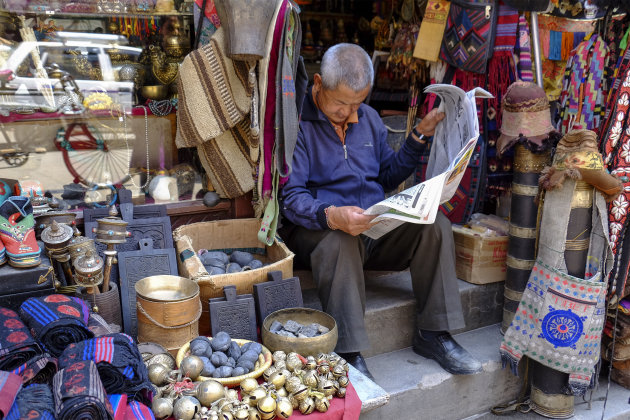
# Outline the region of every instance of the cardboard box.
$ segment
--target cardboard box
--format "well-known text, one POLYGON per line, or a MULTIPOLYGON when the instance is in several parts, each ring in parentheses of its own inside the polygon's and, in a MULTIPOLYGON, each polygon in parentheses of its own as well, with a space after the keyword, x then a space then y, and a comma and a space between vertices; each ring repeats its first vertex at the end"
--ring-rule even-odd
POLYGON ((456 275, 461 279, 474 284, 484 284, 504 281, 506 278, 506 261, 508 246, 508 237, 504 236, 484 237, 471 229, 460 226, 454 225, 453 232, 455 244, 456 258, 456 275))
POLYGON ((253 284, 261 283, 267 281, 267 273, 271 271, 282 271, 284 278, 293 277, 293 261, 294 255, 277 236, 273 245, 267 246, 258 241, 257 236, 260 226, 260 219, 252 219, 237 219, 195 223, 179 227, 173 233, 177 256, 178 270, 180 275, 194 280, 199 284, 202 307, 202 314, 199 324, 199 333, 203 335, 210 335, 210 323, 208 302, 210 298, 223 297, 223 287, 227 285, 236 285, 237 294, 253 294, 253 284), (197 255, 198 249, 219 250, 229 254, 236 249, 252 253, 266 265, 258 269, 236 273, 210 276, 197 255))

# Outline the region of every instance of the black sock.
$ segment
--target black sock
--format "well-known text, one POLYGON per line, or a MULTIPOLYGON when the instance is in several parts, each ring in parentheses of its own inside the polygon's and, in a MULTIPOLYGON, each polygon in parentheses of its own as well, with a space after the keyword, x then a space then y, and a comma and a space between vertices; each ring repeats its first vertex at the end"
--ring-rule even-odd
POLYGON ((420 332, 421 336, 427 340, 431 340, 434 339, 439 336, 448 333, 445 331, 433 331, 425 330, 421 329, 420 332))

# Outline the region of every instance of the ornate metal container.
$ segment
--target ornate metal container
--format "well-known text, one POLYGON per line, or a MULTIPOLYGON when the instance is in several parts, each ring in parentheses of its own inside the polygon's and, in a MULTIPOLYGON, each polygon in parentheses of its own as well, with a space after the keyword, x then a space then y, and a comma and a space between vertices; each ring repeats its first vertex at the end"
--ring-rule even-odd
POLYGON ((64 253, 66 252, 66 248, 73 235, 73 228, 63 223, 59 223, 54 219, 49 227, 45 228, 41 235, 41 238, 45 245, 46 249, 54 255, 64 253))
POLYGON ((96 240, 104 244, 112 244, 125 243, 130 234, 126 229, 128 222, 124 221, 117 217, 117 211, 113 205, 110 211, 110 216, 97 220, 97 228, 93 228, 93 231, 96 235, 96 240))
POLYGON ((42 233, 44 229, 51 225, 53 221, 57 221, 58 223, 62 223, 68 225, 73 225, 75 221, 76 214, 72 212, 62 211, 49 211, 35 216, 35 229, 37 237, 41 237, 41 233, 42 233))
POLYGON ((91 287, 100 285, 103 281, 103 271, 104 261, 93 249, 89 249, 85 254, 80 256, 74 261, 75 277, 77 284, 91 287))
POLYGON ((67 246, 67 250, 69 251, 70 255, 72 261, 76 261, 80 256, 85 255, 88 250, 92 250, 96 253, 96 247, 93 239, 82 236, 74 236, 69 242, 67 246))

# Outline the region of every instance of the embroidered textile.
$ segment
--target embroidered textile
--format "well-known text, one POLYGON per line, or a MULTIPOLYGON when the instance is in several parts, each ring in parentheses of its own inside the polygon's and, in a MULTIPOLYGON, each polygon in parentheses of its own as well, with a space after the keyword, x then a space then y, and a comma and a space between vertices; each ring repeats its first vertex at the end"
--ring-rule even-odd
POLYGON ((514 51, 514 48, 517 42, 518 27, 519 21, 519 15, 517 10, 500 2, 499 4, 494 49, 494 56, 499 55, 506 55, 511 57, 514 51))
POLYGON ((220 26, 220 22, 214 2, 214 0, 206 0, 206 5, 205 10, 201 10, 203 6, 204 0, 195 0, 193 13, 194 17, 195 33, 200 32, 199 37, 199 46, 206 45, 210 40, 212 36, 220 26), (201 28, 198 27, 200 18, 203 12, 203 18, 201 24, 201 28))
POLYGON ((39 341, 49 353, 56 357, 60 355, 69 343, 79 342, 92 337, 92 333, 88 328, 89 309, 84 301, 78 298, 57 294, 36 298, 29 298, 20 306, 20 315, 30 329, 35 339, 39 341))
POLYGON ((20 377, 10 372, 0 371, 0 418, 7 416, 11 409, 15 399, 22 386, 22 381, 20 377))
POLYGON ((58 372, 53 379, 53 392, 55 403, 55 413, 57 420, 113 420, 113 410, 102 383, 96 366, 92 360, 77 362, 58 372))
POLYGON ((111 394, 125 393, 131 399, 150 402, 150 393, 152 389, 148 379, 148 372, 137 347, 131 337, 123 333, 115 333, 72 344, 67 347, 59 359, 59 367, 63 369, 78 361, 90 360, 95 363, 106 391, 111 394))
POLYGON ((57 370, 57 359, 46 353, 34 357, 13 370, 12 372, 20 376, 25 386, 33 383, 50 384, 57 370))
POLYGON ((54 414, 55 410, 53 396, 50 387, 46 384, 33 384, 24 388, 19 392, 9 413, 4 420, 55 420, 54 414))
POLYGON ((25 363, 30 359, 41 353, 40 347, 33 338, 29 330, 19 317, 17 313, 7 308, 0 307, 0 370, 10 371, 25 363))

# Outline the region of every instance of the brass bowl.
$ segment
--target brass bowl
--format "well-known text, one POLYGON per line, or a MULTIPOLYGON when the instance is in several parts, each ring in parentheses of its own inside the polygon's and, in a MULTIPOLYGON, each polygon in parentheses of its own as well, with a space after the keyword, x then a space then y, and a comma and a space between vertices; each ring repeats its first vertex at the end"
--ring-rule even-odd
POLYGON ((163 100, 168 98, 169 92, 169 87, 165 85, 146 85, 141 87, 141 95, 147 99, 156 100, 163 100))
MULTIPOLYGON (((205 377, 199 376, 196 381, 214 380, 225 386, 238 386, 244 379, 251 378, 255 379, 261 376, 264 371, 272 365, 272 353, 263 344, 261 354, 259 355, 259 359, 255 365, 255 369, 247 374, 234 377, 222 378, 205 377)), ((178 368, 183 359, 190 354, 190 342, 180 348, 177 354, 176 362, 178 368)), ((251 340, 239 339, 231 339, 241 347, 251 340)))
POLYGON ((172 302, 187 300, 199 294, 199 286, 195 281, 182 277, 170 275, 158 275, 146 277, 140 280, 135 285, 136 294, 147 301, 161 302, 165 301, 172 302))
POLYGON ((273 352, 281 350, 287 353, 291 352, 295 352, 303 356, 313 355, 314 356, 320 353, 331 353, 334 349, 337 343, 338 337, 338 331, 336 323, 333 317, 326 313, 314 309, 306 308, 289 308, 276 311, 268 315, 263 322, 261 330, 262 343, 273 352), (312 338, 298 338, 282 336, 271 332, 269 328, 274 321, 278 321, 284 324, 287 320, 292 320, 304 325, 308 325, 312 323, 317 323, 329 328, 329 332, 312 338))

